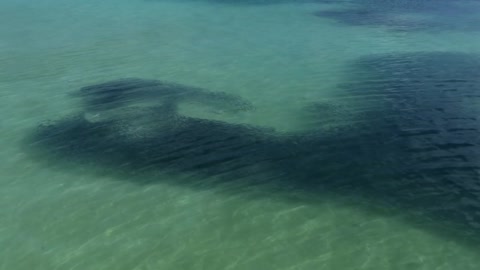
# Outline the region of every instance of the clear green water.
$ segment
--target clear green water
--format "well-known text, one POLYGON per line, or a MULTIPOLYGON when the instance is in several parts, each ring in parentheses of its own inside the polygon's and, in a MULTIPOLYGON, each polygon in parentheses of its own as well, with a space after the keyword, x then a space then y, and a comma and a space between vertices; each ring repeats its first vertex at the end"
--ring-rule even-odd
MULTIPOLYGON (((136 77, 166 80, 239 95, 255 104, 255 111, 233 116, 220 116, 192 108, 184 108, 184 113, 227 121, 273 127, 281 131, 301 130, 310 124, 302 119, 302 108, 307 102, 327 100, 341 91, 337 85, 343 83, 345 66, 356 58, 374 53, 427 51, 448 51, 480 53, 480 36, 471 31, 392 31, 386 27, 350 26, 311 15, 316 11, 342 4, 292 3, 249 5, 202 1, 142 1, 138 0, 100 1, 8 1, 0 2, 0 101, 1 123, 0 159, 0 269, 252 269, 480 269, 478 247, 404 221, 403 215, 365 201, 332 195, 305 201, 291 200, 261 191, 258 196, 242 193, 225 193, 215 187, 200 190, 159 181, 154 185, 138 185, 130 181, 117 181, 117 176, 91 166, 76 166, 63 168, 36 160, 22 147, 22 138, 43 121, 62 117, 80 109, 66 94, 83 86, 122 77, 136 77)), ((183 176, 158 173, 155 177, 177 181, 183 176)))

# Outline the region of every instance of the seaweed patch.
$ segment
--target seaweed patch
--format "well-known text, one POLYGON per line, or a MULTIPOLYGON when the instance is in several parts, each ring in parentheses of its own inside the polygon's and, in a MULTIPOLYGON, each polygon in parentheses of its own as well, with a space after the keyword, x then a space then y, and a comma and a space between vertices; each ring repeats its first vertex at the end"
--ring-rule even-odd
MULTIPOLYGON (((480 245, 480 143, 479 128, 480 57, 471 54, 439 53, 408 53, 366 56, 352 63, 343 87, 349 98, 355 99, 360 109, 350 108, 361 120, 356 125, 340 127, 326 133, 321 127, 310 131, 286 134, 262 127, 236 124, 182 115, 176 105, 189 100, 208 103, 208 106, 225 106, 233 111, 248 109, 248 102, 238 97, 196 88, 139 79, 121 80, 82 88, 79 95, 84 105, 84 112, 43 125, 29 136, 27 143, 30 152, 41 151, 41 158, 48 156, 59 162, 71 159, 80 164, 89 163, 128 172, 149 172, 164 171, 194 175, 191 181, 173 184, 196 186, 204 179, 216 176, 218 184, 240 183, 245 186, 257 186, 269 192, 300 194, 322 198, 325 194, 356 198, 401 213, 413 226, 420 226, 445 237, 451 237, 469 244, 480 245), (109 111, 104 117, 96 119, 85 117, 85 112, 103 113, 109 111)), ((321 118, 329 113, 329 105, 314 105, 309 108, 311 117, 321 118)), ((141 181, 134 177, 124 177, 130 181, 141 181)), ((230 188, 224 192, 238 192, 230 188)))

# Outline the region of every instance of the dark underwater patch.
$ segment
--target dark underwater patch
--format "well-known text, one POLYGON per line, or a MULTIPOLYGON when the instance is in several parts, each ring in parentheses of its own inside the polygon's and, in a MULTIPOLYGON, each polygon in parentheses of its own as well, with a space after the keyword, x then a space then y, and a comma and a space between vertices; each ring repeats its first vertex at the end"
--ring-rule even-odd
MULTIPOLYGON (((333 0, 184 0, 187 2, 204 1, 221 4, 238 5, 272 5, 276 4, 295 3, 319 3, 317 2, 325 3, 329 3, 335 1, 333 0)), ((166 0, 145 0, 143 1, 150 2, 155 2, 168 1, 166 0)))
POLYGON ((253 105, 237 96, 220 92, 214 92, 199 88, 168 82, 156 80, 149 80, 134 78, 126 78, 93 85, 84 87, 72 95, 79 97, 86 111, 93 112, 97 111, 99 112, 120 107, 135 106, 158 106, 162 104, 166 106, 177 106, 178 103, 198 103, 210 106, 231 112, 237 112, 253 109, 253 105))
POLYGON ((370 129, 382 134, 383 137, 376 147, 381 147, 381 141, 398 146, 389 155, 383 151, 386 158, 381 158, 377 161, 384 164, 380 167, 391 175, 391 180, 373 177, 369 180, 372 186, 370 191, 364 190, 381 201, 389 201, 411 211, 436 219, 436 222, 453 222, 463 228, 456 231, 465 236, 469 234, 474 235, 478 242, 480 234, 480 145, 479 121, 480 103, 479 95, 480 89, 480 59, 477 55, 437 52, 439 53, 410 53, 372 56, 359 59, 351 70, 350 83, 345 86, 352 95, 372 105, 370 111, 365 111, 366 115, 371 115, 370 129), (361 71, 361 75, 354 75, 361 71))
MULTIPOLYGON (((63 162, 71 159, 80 166, 90 163, 117 171, 143 173, 164 171, 193 175, 192 181, 171 184, 195 186, 204 179, 215 176, 219 185, 235 183, 249 187, 258 186, 268 193, 296 194, 297 198, 314 196, 320 198, 333 194, 359 201, 367 201, 389 211, 402 213, 406 221, 443 236, 477 246, 480 242, 480 185, 479 168, 480 147, 479 124, 480 58, 470 54, 440 53, 411 53, 367 56, 353 63, 347 76, 348 82, 342 86, 361 109, 350 108, 361 120, 356 125, 341 127, 326 134, 321 128, 302 133, 284 134, 265 128, 210 120, 181 115, 175 104, 191 98, 208 97, 208 91, 184 90, 178 88, 185 96, 165 100, 161 93, 158 97, 161 104, 138 105, 143 99, 143 93, 133 104, 115 103, 105 107, 117 113, 98 121, 91 121, 82 115, 73 116, 43 125, 29 136, 28 145, 30 153, 42 153, 39 158, 63 162)), ((114 101, 121 99, 125 93, 140 93, 151 87, 151 82, 140 80, 133 85, 128 80, 106 83, 81 90, 104 100, 104 92, 114 101)), ((311 115, 320 119, 328 112, 328 105, 310 106, 311 115)), ((131 182, 139 178, 124 177, 131 182)), ((91 110, 88 101, 84 110, 91 110)), ((241 192, 230 188, 227 192, 241 192)))
POLYGON ((344 24, 355 26, 378 26, 387 27, 392 30, 400 31, 433 30, 466 30, 470 31, 475 30, 480 30, 478 26, 480 21, 476 15, 480 9, 480 6, 473 1, 463 0, 452 1, 442 0, 437 1, 427 0, 400 0, 386 1, 364 0, 356 0, 342 8, 331 9, 319 11, 314 13, 316 16, 328 18, 344 24))
POLYGON ((194 102, 222 109, 227 112, 233 113, 253 109, 251 104, 237 96, 220 92, 213 92, 203 89, 158 81, 131 78, 112 81, 84 87, 73 94, 83 105, 84 111, 76 115, 41 125, 31 139, 41 144, 54 157, 65 160, 64 156, 100 165, 119 166, 119 170, 135 171, 147 168, 155 170, 165 170, 181 173, 194 173, 204 177, 222 174, 237 175, 241 172, 250 173, 253 167, 258 167, 272 156, 279 156, 268 152, 282 149, 272 130, 267 128, 233 124, 181 115, 178 110, 178 104, 194 102))

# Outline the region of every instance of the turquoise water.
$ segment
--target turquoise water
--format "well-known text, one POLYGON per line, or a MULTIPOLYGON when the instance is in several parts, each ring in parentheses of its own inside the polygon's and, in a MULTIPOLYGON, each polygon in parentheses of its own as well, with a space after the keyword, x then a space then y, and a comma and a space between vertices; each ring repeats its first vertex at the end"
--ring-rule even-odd
MULTIPOLYGON (((132 0, 104 1, 19 1, 7 0, 0 2, 0 36, 1 152, 0 269, 397 269, 479 269, 480 193, 478 171, 478 107, 480 39, 476 25, 480 5, 474 1, 383 1, 376 4, 371 1, 153 1, 132 0), (204 89, 209 92, 235 96, 249 103, 253 109, 230 113, 228 104, 218 104, 210 93, 196 102, 181 102, 177 112, 185 117, 186 126, 163 129, 161 135, 149 127, 168 122, 163 115, 119 110, 84 114, 85 106, 73 94, 83 87, 129 77, 167 81, 204 89), (128 136, 121 142, 117 133, 91 138, 97 124, 110 119, 128 136), (192 135, 207 138, 193 144, 188 140, 192 135), (39 130, 38 126, 48 120, 58 121, 39 130), (81 115, 82 122, 69 121, 71 115, 81 115), (148 132, 144 137, 133 137, 139 130, 148 132), (234 137, 231 151, 226 135, 234 137), (166 160, 172 152, 178 156, 166 160)), ((151 105, 159 97, 147 98, 151 105)))

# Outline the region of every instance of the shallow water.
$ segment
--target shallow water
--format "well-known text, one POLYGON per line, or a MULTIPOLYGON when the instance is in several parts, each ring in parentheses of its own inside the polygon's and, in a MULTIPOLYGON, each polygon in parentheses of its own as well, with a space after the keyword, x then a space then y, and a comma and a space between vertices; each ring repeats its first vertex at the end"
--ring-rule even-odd
MULTIPOLYGON (((151 0, 91 1, 53 0, 45 1, 9 0, 0 2, 0 28, 1 162, 0 269, 479 269, 480 211, 478 164, 478 107, 480 39, 475 25, 480 9, 477 1, 450 1, 432 6, 432 1, 391 1, 372 7, 371 1, 173 1, 151 0), (85 110, 80 101, 71 95, 82 87, 128 77, 160 80, 235 95, 250 103, 254 109, 235 113, 196 103, 183 102, 178 109, 188 125, 161 133, 165 142, 149 136, 130 144, 113 136, 90 141, 92 127, 69 117, 85 110), (195 144, 179 135, 205 136, 195 144), (39 130, 38 126, 48 120, 59 120, 39 130), (83 133, 69 133, 71 128, 80 126, 83 133), (225 133, 234 139, 230 150, 225 133), (173 150, 179 159, 166 159, 173 150), (66 122, 66 129, 57 129, 66 122)), ((106 115, 121 119, 129 110, 106 115)))

